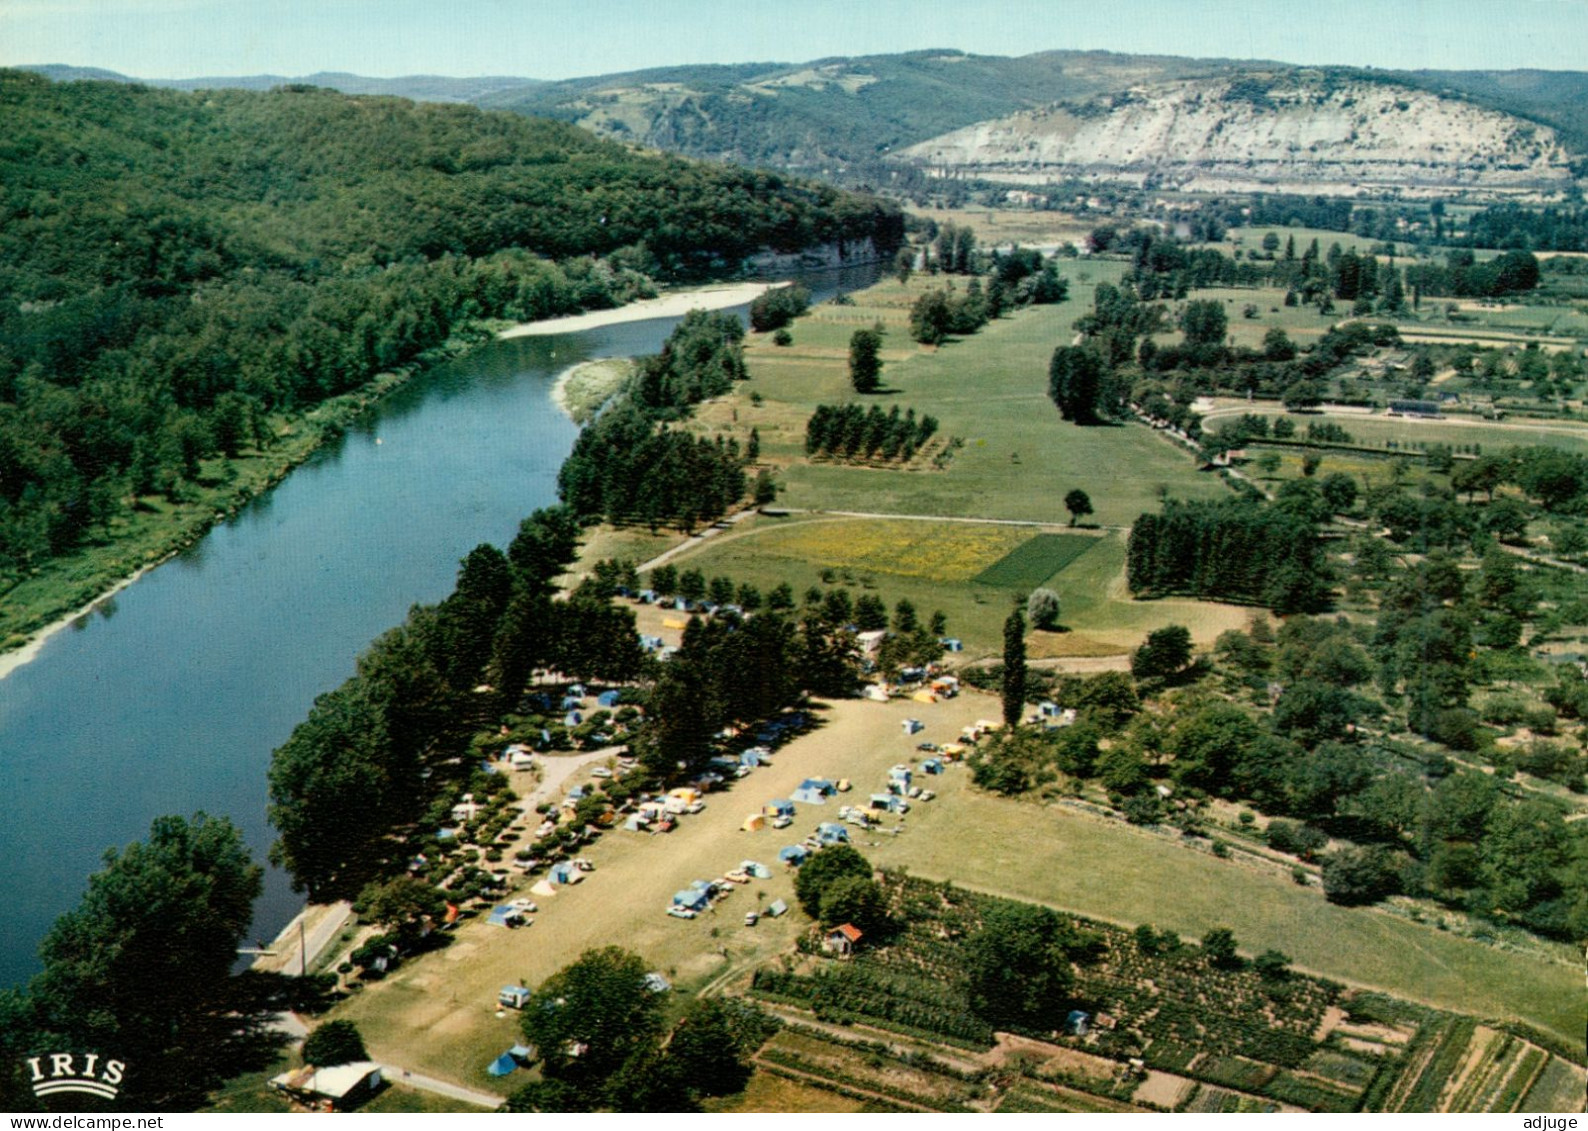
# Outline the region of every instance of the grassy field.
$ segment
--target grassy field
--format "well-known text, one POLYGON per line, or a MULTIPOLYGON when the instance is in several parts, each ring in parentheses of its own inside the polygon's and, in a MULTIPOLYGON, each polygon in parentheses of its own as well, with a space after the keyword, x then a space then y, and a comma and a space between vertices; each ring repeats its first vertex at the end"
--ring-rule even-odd
MULTIPOLYGON (((1497 452, 1511 446, 1546 445, 1570 452, 1588 454, 1588 426, 1576 421, 1530 421, 1521 419, 1499 422, 1453 417, 1437 420, 1414 420, 1376 415, 1325 412, 1313 414, 1291 414, 1299 434, 1304 435, 1308 421, 1327 420, 1343 427, 1355 443, 1366 445, 1382 445, 1392 441, 1403 447, 1440 444, 1452 446, 1479 444, 1484 452, 1497 452)), ((1225 405, 1239 411, 1209 420, 1207 427, 1218 428, 1221 422, 1245 412, 1270 417, 1285 415, 1284 407, 1272 402, 1229 402, 1225 405)))
POLYGON ((1017 243, 1027 246, 1056 244, 1082 241, 1097 224, 1060 211, 1039 211, 1023 209, 988 209, 984 208, 938 209, 907 208, 910 214, 942 224, 951 223, 972 229, 979 245, 985 247, 1017 243))
POLYGON ((974 577, 978 584, 1021 590, 1029 590, 1041 585, 1099 543, 1098 539, 1086 535, 1068 534, 1040 534, 1027 539, 974 577))
POLYGON ((754 336, 746 349, 750 379, 735 396, 701 408, 699 419, 708 430, 746 435, 752 426, 759 430, 763 458, 774 466, 785 491, 778 504, 796 508, 1009 519, 1061 524, 1067 521, 1062 496, 1076 486, 1089 493, 1100 525, 1128 525, 1141 511, 1157 508, 1159 493, 1207 498, 1223 490, 1216 483, 1189 476, 1190 458, 1141 427, 1082 428, 1063 422, 1047 397, 1047 366, 1054 347, 1074 339, 1073 322, 1089 308, 1096 283, 1119 278, 1123 263, 1066 264, 1072 296, 1063 304, 1029 309, 991 323, 974 336, 933 349, 916 345, 908 336, 908 311, 915 298, 926 289, 948 285, 964 288, 965 280, 915 276, 906 287, 890 279, 854 296, 855 306, 822 305, 792 327, 793 345, 778 348, 767 336, 754 336), (803 446, 805 424, 816 405, 858 400, 915 410, 939 418, 939 437, 964 439, 943 471, 883 470, 806 463, 803 446), (862 399, 849 388, 846 345, 855 328, 884 326, 884 394, 862 399))
MULTIPOLYGON (((969 694, 936 704, 843 702, 823 711, 823 725, 780 751, 773 766, 759 769, 666 838, 614 832, 587 850, 597 869, 585 883, 543 900, 533 926, 511 932, 476 920, 463 925, 449 949, 417 960, 360 992, 333 1014, 355 1020, 375 1057, 485 1090, 507 1091, 520 1081, 486 1077, 484 1067, 517 1037, 517 1014, 496 1015, 495 990, 509 981, 535 985, 585 949, 618 940, 674 979, 682 994, 697 992, 787 951, 805 922, 799 913, 746 928, 741 913, 793 892, 788 873, 744 887, 717 914, 687 923, 662 914, 669 894, 693 878, 713 878, 745 857, 773 864, 779 848, 830 815, 824 808, 802 807, 793 830, 738 832, 743 815, 788 792, 805 776, 850 777, 862 793, 883 780, 888 765, 910 756, 914 741, 952 739, 966 723, 998 713, 993 697, 969 694), (926 732, 907 738, 899 725, 906 714, 924 720, 926 732)), ((1568 1039, 1578 1032, 1577 973, 1564 947, 1556 961, 1486 946, 1386 914, 1330 906, 1316 888, 1298 888, 1282 870, 1259 870, 1186 849, 1175 838, 971 792, 962 768, 932 781, 941 798, 916 808, 895 826, 904 832, 859 845, 876 863, 1122 923, 1150 922, 1194 938, 1217 924, 1232 927, 1244 951, 1280 948, 1310 971, 1455 1009, 1517 1017, 1568 1039)))
POLYGON ((1200 646, 1208 646, 1224 629, 1245 627, 1254 611, 1231 605, 1175 598, 1140 602, 1130 599, 1124 579, 1124 533, 1115 531, 1037 536, 1062 538, 1074 554, 1067 563, 1054 556, 1055 571, 1036 577, 1044 567, 1037 563, 1019 578, 987 585, 982 571, 999 568, 1006 554, 1018 555, 1033 536, 1031 528, 937 521, 876 520, 793 515, 785 518, 757 517, 670 559, 681 569, 698 568, 709 577, 721 575, 767 590, 786 580, 798 594, 812 586, 838 584, 877 594, 890 606, 907 597, 922 614, 943 610, 951 634, 964 640, 967 659, 1001 650, 1001 627, 1013 601, 1039 585, 1054 590, 1060 598, 1063 633, 1034 632, 1027 643, 1032 659, 1118 655, 1135 647, 1149 630, 1173 623, 1187 626, 1200 646))
POLYGON ((1293 956, 1296 966, 1331 979, 1372 987, 1451 1010, 1522 1019, 1570 1041, 1580 1038, 1581 1016, 1576 987, 1581 967, 1567 947, 1550 947, 1551 961, 1489 947, 1388 914, 1339 907, 1325 901, 1318 887, 1298 887, 1284 871, 1254 868, 1186 849, 1171 839, 1115 822, 1098 821, 972 791, 957 772, 941 780, 941 801, 910 815, 911 836, 887 842, 871 855, 878 864, 906 864, 912 873, 1016 898, 1045 902, 1089 916, 1129 924, 1148 922, 1196 939, 1212 926, 1232 927, 1242 950, 1253 954, 1271 947, 1293 956), (966 852, 966 837, 974 836, 978 851, 966 852))

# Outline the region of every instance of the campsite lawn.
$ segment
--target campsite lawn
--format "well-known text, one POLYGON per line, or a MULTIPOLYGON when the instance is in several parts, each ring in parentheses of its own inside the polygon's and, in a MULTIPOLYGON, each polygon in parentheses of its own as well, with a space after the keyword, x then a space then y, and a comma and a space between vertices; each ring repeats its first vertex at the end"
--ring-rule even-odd
MULTIPOLYGON (((517 1013, 496 1016, 495 991, 510 981, 536 986, 585 949, 615 942, 633 950, 676 982, 672 1003, 788 951, 806 922, 799 912, 748 929, 742 912, 793 893, 787 872, 742 888, 716 914, 685 922, 663 915, 668 896, 694 878, 713 878, 745 857, 775 865, 777 853, 837 808, 803 806, 791 830, 740 833, 742 817, 773 797, 785 797, 804 776, 850 777, 861 796, 883 782, 888 765, 911 758, 916 740, 945 741, 976 718, 997 716, 995 697, 968 694, 938 704, 841 702, 821 711, 824 725, 780 750, 774 763, 709 799, 708 808, 666 837, 614 832, 587 850, 597 869, 585 883, 543 901, 533 926, 510 932, 475 920, 463 925, 449 949, 420 959, 362 990, 333 1014, 355 1020, 375 1057, 474 1087, 505 1093, 523 1081, 517 1074, 497 1082, 484 1074, 485 1065, 517 1038, 517 1013), (906 738, 899 723, 908 715, 924 720, 926 731, 906 738)), ((941 796, 893 825, 906 831, 858 844, 875 863, 1121 923, 1150 922, 1196 939, 1213 926, 1230 926, 1247 954, 1275 946, 1311 972, 1458 1010, 1518 1018, 1568 1038, 1578 1030, 1576 971, 1567 952, 1519 953, 1493 948, 1384 913, 1328 905, 1317 888, 1298 888, 1285 872, 1219 860, 1172 837, 971 791, 960 766, 932 781, 941 796)))

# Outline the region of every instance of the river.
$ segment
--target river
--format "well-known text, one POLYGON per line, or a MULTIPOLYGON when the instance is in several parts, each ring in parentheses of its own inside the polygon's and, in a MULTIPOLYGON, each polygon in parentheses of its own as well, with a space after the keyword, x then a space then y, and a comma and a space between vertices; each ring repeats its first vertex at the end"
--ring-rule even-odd
MULTIPOLYGON (((656 352, 678 319, 657 319, 564 335, 497 341, 423 374, 382 401, 360 423, 187 552, 149 573, 45 644, 37 658, 0 681, 0 794, 12 808, 0 829, 0 986, 21 982, 38 970, 37 945, 55 918, 75 905, 106 849, 143 838, 156 815, 204 812, 233 819, 262 863, 273 836, 265 818, 268 760, 319 695, 345 680, 368 641, 403 619, 412 604, 435 602, 450 593, 460 559, 482 541, 505 547, 525 515, 555 501, 555 477, 578 432, 549 398, 556 373, 584 359, 656 352)), ((283 873, 270 868, 251 934, 271 938, 302 904, 283 873)), ((806 279, 818 299, 874 281, 877 267, 821 273, 806 279)))

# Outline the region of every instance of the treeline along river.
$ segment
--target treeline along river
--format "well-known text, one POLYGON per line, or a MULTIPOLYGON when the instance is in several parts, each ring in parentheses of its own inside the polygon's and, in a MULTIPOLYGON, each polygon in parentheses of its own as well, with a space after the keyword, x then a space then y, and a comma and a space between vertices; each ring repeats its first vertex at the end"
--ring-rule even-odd
MULTIPOLYGON (((451 591, 460 559, 481 541, 505 546, 526 514, 555 500, 556 473, 578 433, 548 395, 557 372, 587 358, 655 353, 678 320, 658 319, 572 334, 498 341, 429 371, 385 399, 352 430, 184 554, 148 574, 47 643, 37 658, 0 681, 0 795, 9 807, 0 827, 0 986, 23 981, 39 969, 36 946, 56 916, 74 906, 106 849, 143 838, 155 816, 203 811, 236 821, 262 863, 273 835, 265 819, 268 759, 307 712, 312 700, 352 674, 355 658, 376 635, 401 621, 412 604, 438 601, 451 591)), ((253 933, 271 938, 302 904, 283 872, 270 870, 253 933)), ((817 300, 874 281, 877 267, 859 267, 807 277, 817 300)))

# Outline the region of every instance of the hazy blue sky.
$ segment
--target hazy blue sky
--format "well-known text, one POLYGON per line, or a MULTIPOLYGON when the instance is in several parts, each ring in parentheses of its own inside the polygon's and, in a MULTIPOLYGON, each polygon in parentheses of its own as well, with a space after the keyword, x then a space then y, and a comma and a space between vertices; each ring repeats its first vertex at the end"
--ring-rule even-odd
POLYGON ((877 53, 936 47, 1010 56, 1051 49, 1088 49, 1398 67, 1588 69, 1588 0, 735 0, 96 0, 0 0, 0 64, 59 63, 103 67, 142 77, 165 78, 338 70, 382 77, 421 73, 557 78, 679 63, 804 60, 829 55, 877 53))

